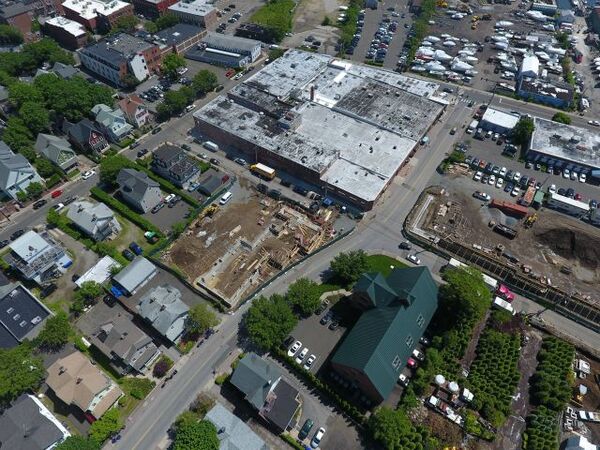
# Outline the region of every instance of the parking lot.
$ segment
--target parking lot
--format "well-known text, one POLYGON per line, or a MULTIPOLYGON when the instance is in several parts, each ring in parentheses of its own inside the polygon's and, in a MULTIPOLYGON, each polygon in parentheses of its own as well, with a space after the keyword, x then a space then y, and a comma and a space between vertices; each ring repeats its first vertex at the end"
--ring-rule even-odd
POLYGON ((184 221, 189 212, 191 207, 184 201, 180 200, 175 204, 169 203, 156 212, 149 211, 141 215, 156 226, 163 232, 167 233, 172 227, 176 223, 184 221))

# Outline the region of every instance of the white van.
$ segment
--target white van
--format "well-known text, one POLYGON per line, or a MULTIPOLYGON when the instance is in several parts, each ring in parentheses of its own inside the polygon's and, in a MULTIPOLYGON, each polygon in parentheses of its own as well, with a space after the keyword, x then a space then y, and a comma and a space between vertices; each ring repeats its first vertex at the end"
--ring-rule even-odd
POLYGON ((231 192, 228 191, 222 196, 219 203, 221 204, 219 205, 224 205, 229 202, 229 201, 232 197, 233 196, 231 192))
POLYGON ((211 141, 205 141, 203 144, 204 147, 209 150, 215 152, 219 150, 219 146, 215 143, 211 141))

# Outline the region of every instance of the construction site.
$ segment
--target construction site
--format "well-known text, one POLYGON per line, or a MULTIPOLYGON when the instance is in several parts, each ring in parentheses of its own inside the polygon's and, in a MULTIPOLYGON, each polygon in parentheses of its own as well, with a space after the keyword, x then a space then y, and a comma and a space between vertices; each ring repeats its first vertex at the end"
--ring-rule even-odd
POLYGON ((253 190, 251 195, 242 201, 222 207, 216 204, 209 206, 163 254, 162 259, 165 263, 176 267, 185 274, 189 282, 209 291, 231 307, 235 306, 256 288, 292 263, 313 252, 333 238, 335 234, 333 224, 339 213, 333 209, 321 209, 313 214, 279 200, 273 199, 253 190))
POLYGON ((538 210, 523 208, 514 203, 501 201, 486 203, 458 190, 452 192, 438 186, 424 191, 407 219, 411 231, 417 237, 431 243, 445 255, 456 257, 513 286, 516 290, 542 301, 554 303, 565 309, 565 315, 575 314, 593 328, 600 327, 600 296, 597 287, 600 282, 600 230, 575 219, 543 208, 538 210))

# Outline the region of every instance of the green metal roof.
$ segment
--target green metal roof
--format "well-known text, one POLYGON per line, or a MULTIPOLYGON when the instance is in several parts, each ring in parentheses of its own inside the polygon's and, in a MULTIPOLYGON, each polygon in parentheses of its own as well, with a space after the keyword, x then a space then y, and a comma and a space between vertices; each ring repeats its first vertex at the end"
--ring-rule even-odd
POLYGON ((437 307, 437 299, 438 289, 427 267, 395 268, 386 279, 382 276, 376 277, 371 273, 365 274, 356 284, 354 290, 366 294, 377 305, 364 312, 350 332, 332 359, 333 363, 351 367, 366 374, 383 399, 387 398, 398 378, 400 372, 429 323, 437 307), (411 345, 406 345, 409 335, 412 339, 411 345), (422 326, 418 324, 420 315, 423 319, 422 326), (390 298, 390 291, 395 294, 390 298))
POLYGON ((247 400, 257 409, 261 409, 269 392, 272 388, 275 382, 281 377, 281 373, 275 366, 261 358, 254 353, 250 353, 240 360, 231 378, 231 383, 244 393, 247 400))

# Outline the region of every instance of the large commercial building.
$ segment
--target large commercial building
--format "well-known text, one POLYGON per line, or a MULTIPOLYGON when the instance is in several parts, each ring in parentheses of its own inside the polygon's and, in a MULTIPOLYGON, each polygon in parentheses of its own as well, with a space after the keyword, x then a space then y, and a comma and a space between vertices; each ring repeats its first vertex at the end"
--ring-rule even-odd
POLYGON ((519 83, 518 88, 518 94, 520 97, 559 108, 567 108, 573 103, 574 97, 574 90, 569 84, 562 82, 553 82, 533 79, 531 78, 522 78, 519 83))
POLYGON ((160 31, 152 35, 152 41, 159 47, 162 54, 164 56, 170 53, 174 53, 182 55, 192 47, 200 43, 202 38, 207 35, 206 29, 196 25, 180 23, 160 31))
POLYGON ((169 13, 173 14, 178 17, 181 22, 193 24, 209 29, 214 29, 214 26, 218 20, 217 11, 213 4, 206 0, 181 0, 168 8, 169 13))
POLYGON ((223 96, 214 99, 194 114, 197 129, 205 136, 223 147, 232 146, 245 153, 251 162, 261 162, 288 172, 365 210, 370 209, 394 177, 416 151, 419 142, 445 108, 435 97, 439 84, 415 79, 390 71, 340 60, 327 55, 290 50, 223 96))
POLYGON ((532 161, 562 169, 567 169, 594 176, 600 177, 600 134, 584 128, 563 124, 540 118, 534 118, 535 129, 532 135, 527 156, 532 161))
POLYGON ((202 40, 201 44, 195 48, 190 50, 186 55, 187 58, 216 65, 228 67, 243 67, 257 60, 260 56, 262 45, 260 41, 234 36, 210 32, 202 40))
POLYGON ((121 17, 133 16, 133 6, 129 3, 124 2, 120 0, 67 0, 61 4, 66 17, 82 24, 88 29, 92 31, 97 30, 108 31, 121 17))
POLYGON ((141 82, 152 74, 159 72, 162 58, 161 51, 157 45, 124 33, 116 35, 84 48, 79 51, 80 58, 83 66, 120 87, 124 86, 126 77, 131 76, 141 82))

